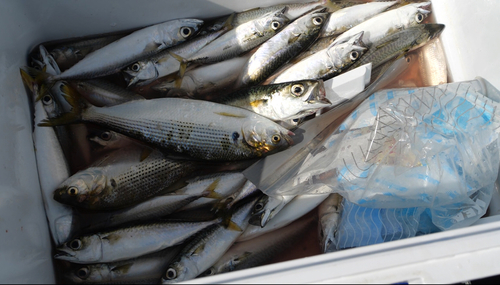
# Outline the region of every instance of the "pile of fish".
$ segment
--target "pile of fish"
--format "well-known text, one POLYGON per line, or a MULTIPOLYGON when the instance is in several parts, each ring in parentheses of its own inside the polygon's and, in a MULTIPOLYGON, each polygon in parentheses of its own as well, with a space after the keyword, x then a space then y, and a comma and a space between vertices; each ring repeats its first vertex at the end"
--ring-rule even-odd
POLYGON ((359 0, 323 1, 284 4, 238 12, 215 19, 178 19, 123 33, 40 44, 29 56, 30 67, 21 68, 21 75, 33 97, 35 116, 34 139, 40 181, 48 220, 57 251, 56 264, 67 282, 86 283, 135 282, 170 283, 266 264, 282 251, 294 245, 317 222, 317 215, 305 215, 324 201, 320 209, 320 225, 323 241, 335 229, 341 197, 326 194, 271 197, 264 194, 240 172, 260 158, 284 150, 293 144, 294 130, 299 123, 332 106, 322 82, 366 63, 372 63, 372 80, 381 75, 394 60, 419 47, 440 34, 444 25, 422 23, 430 12, 430 2, 408 3, 403 1, 365 2, 359 0))

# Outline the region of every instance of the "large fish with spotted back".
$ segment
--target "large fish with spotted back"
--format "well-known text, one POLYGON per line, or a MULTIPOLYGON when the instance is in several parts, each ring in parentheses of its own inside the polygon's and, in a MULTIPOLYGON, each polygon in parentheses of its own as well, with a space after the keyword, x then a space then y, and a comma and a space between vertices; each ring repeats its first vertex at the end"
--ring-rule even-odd
POLYGON ((93 123, 154 145, 166 150, 188 155, 193 158, 217 161, 224 161, 248 159, 255 158, 271 154, 285 149, 292 144, 291 132, 269 119, 244 109, 206 101, 176 98, 166 98, 147 100, 137 100, 110 107, 83 107, 76 92, 66 86, 69 101, 73 108, 72 112, 64 114, 60 117, 43 121, 39 126, 50 126, 82 122, 93 123))

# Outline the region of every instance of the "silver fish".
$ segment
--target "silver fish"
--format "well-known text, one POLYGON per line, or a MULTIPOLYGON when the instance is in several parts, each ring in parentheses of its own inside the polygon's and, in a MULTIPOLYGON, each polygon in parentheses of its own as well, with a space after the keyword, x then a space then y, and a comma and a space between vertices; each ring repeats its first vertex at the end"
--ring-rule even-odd
POLYGON ((180 62, 170 54, 172 53, 182 57, 189 57, 197 53, 201 49, 231 29, 232 27, 225 25, 225 28, 215 32, 212 32, 206 35, 197 37, 173 47, 162 51, 151 57, 137 61, 124 70, 125 77, 128 77, 128 86, 136 85, 144 85, 148 84, 154 80, 178 71, 180 67, 180 62))
POLYGON ((38 125, 48 126, 79 122, 95 123, 104 127, 175 152, 186 154, 192 157, 208 160, 239 160, 253 158, 271 154, 286 148, 293 143, 290 137, 292 133, 270 120, 245 109, 205 101, 174 98, 167 98, 148 100, 137 100, 106 108, 88 107, 82 111, 75 97, 72 101, 73 113, 68 113, 56 119, 50 119, 38 125))
POLYGON ((214 210, 217 212, 231 209, 234 205, 240 201, 257 193, 260 192, 255 185, 251 182, 247 180, 243 186, 240 189, 224 199, 220 200, 215 206, 214 204, 214 210))
MULTIPOLYGON (((58 245, 66 241, 71 235, 73 228, 76 224, 72 208, 58 203, 52 199, 52 192, 55 187, 69 176, 69 168, 62 151, 54 129, 50 128, 39 128, 36 124, 46 118, 47 114, 43 106, 42 100, 35 103, 35 126, 33 133, 33 141, 35 148, 36 159, 42 197, 52 238, 55 244, 58 245)), ((39 86, 29 74, 21 70, 23 80, 33 93, 34 97, 38 97, 39 86)))
POLYGON ((303 81, 289 80, 294 82, 281 83, 275 84, 254 86, 237 91, 224 96, 216 101, 228 105, 247 109, 273 120, 284 121, 309 115, 314 113, 320 109, 332 105, 326 97, 323 81, 301 80, 303 81))
POLYGON ((234 244, 218 261, 205 272, 202 276, 212 275, 244 269, 258 266, 266 264, 285 250, 293 246, 304 236, 305 232, 313 223, 315 216, 311 215, 305 219, 300 219, 287 226, 282 228, 278 231, 274 231, 255 238, 250 240, 234 244))
POLYGON ((59 75, 49 77, 50 80, 73 79, 85 79, 98 77, 108 75, 119 72, 123 68, 140 58, 145 57, 182 42, 194 35, 203 21, 195 19, 182 19, 178 20, 174 20, 147 27, 134 32, 111 43, 89 54, 80 61, 59 75))
POLYGON ((331 251, 332 244, 334 241, 334 235, 336 231, 340 221, 341 206, 342 196, 336 193, 329 196, 318 208, 319 222, 318 228, 320 241, 320 245, 323 252, 327 252, 331 251))
POLYGON ((55 258, 81 264, 102 263, 113 262, 130 259, 161 250, 181 243, 198 232, 212 225, 219 223, 219 219, 205 222, 164 222, 153 223, 131 226, 115 230, 77 237, 57 248, 58 253, 54 256, 55 258))
POLYGON ((64 272, 64 276, 66 280, 75 283, 133 283, 145 281, 158 282, 171 260, 177 255, 182 246, 175 246, 163 250, 136 258, 117 262, 83 265, 72 265, 70 270, 64 272))
POLYGON ((250 212, 256 199, 253 199, 237 209, 232 215, 228 227, 219 224, 210 227, 196 235, 196 237, 184 247, 174 262, 170 264, 162 278, 162 283, 176 283, 194 278, 206 270, 218 260, 231 246, 247 226, 250 212))
POLYGON ((286 206, 290 202, 296 197, 296 195, 280 196, 271 196, 265 195, 260 198, 254 206, 251 215, 249 222, 251 225, 258 226, 264 228, 270 220, 286 206))
POLYGON ((320 37, 324 37, 333 36, 339 35, 353 27, 386 10, 397 3, 399 1, 385 1, 381 2, 372 2, 356 5, 338 10, 330 14, 328 18, 324 28, 321 33, 320 37))
POLYGON ((345 41, 358 33, 364 31, 363 42, 368 48, 375 42, 383 38, 388 35, 406 28, 420 24, 431 12, 428 8, 432 2, 422 2, 420 3, 415 3, 406 5, 402 7, 384 12, 377 15, 359 24, 338 36, 334 42, 339 43, 345 41))
POLYGON ((144 100, 145 98, 140 95, 104 80, 100 79, 91 79, 93 80, 79 81, 69 81, 69 84, 74 88, 89 101, 92 105, 100 107, 105 106, 113 106, 130 101, 137 100, 144 100))
POLYGON ((288 24, 289 20, 284 14, 286 8, 282 8, 266 14, 260 17, 242 24, 224 34, 204 47, 191 57, 183 59, 181 66, 181 75, 183 75, 183 65, 190 63, 193 64, 206 64, 223 61, 237 56, 256 47, 271 38, 288 24))
POLYGON ((241 83, 244 85, 254 85, 263 81, 281 66, 285 64, 291 59, 312 44, 317 38, 321 29, 323 26, 327 16, 325 9, 321 8, 312 11, 294 21, 269 40, 261 45, 251 57, 241 74, 241 83))
POLYGON ((277 76, 272 83, 290 82, 291 81, 309 79, 318 79, 327 80, 339 74, 357 61, 362 55, 366 49, 361 40, 363 32, 355 35, 345 43, 336 44, 332 43, 329 47, 310 56, 295 64, 277 76))
POLYGON ((133 205, 146 200, 166 189, 172 184, 191 173, 197 167, 195 163, 190 161, 176 161, 165 158, 164 154, 156 150, 151 152, 149 149, 135 148, 117 150, 106 156, 91 167, 76 173, 61 183, 54 193, 54 199, 62 203, 85 209, 98 210, 109 210, 122 208, 133 205))

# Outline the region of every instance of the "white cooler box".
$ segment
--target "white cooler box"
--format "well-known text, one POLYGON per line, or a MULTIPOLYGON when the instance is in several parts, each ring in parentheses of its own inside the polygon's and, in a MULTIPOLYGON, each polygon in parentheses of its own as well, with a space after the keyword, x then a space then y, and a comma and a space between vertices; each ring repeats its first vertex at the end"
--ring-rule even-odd
MULTIPOLYGON (((53 251, 42 202, 32 140, 32 115, 29 108, 30 104, 19 74, 19 68, 26 65, 27 54, 32 47, 44 41, 111 32, 153 24, 181 17, 207 18, 261 6, 267 6, 288 1, 255 0, 251 1, 203 0, 155 0, 143 1, 121 0, 53 0, 41 1, 19 0, 2 0, 0 12, 0 108, 0 283, 55 283, 52 259, 53 251)), ((227 282, 238 283, 415 283, 458 282, 500 274, 500 265, 497 261, 500 254, 500 196, 496 192, 487 215, 471 227, 391 242, 309 257, 196 280, 194 282, 219 283, 227 282)), ((432 12, 437 22, 447 25, 441 37, 448 64, 449 82, 471 80, 480 75, 500 90, 500 39, 494 31, 500 24, 498 16, 500 1, 481 0, 432 0, 432 12)))

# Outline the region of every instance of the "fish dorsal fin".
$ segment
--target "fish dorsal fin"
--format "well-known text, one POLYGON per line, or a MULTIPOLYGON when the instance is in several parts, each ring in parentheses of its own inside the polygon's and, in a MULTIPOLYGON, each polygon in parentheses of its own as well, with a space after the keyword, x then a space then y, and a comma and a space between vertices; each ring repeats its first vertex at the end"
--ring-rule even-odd
POLYGON ((226 112, 214 112, 214 113, 222 116, 238 118, 246 118, 247 116, 239 114, 237 114, 226 112))

